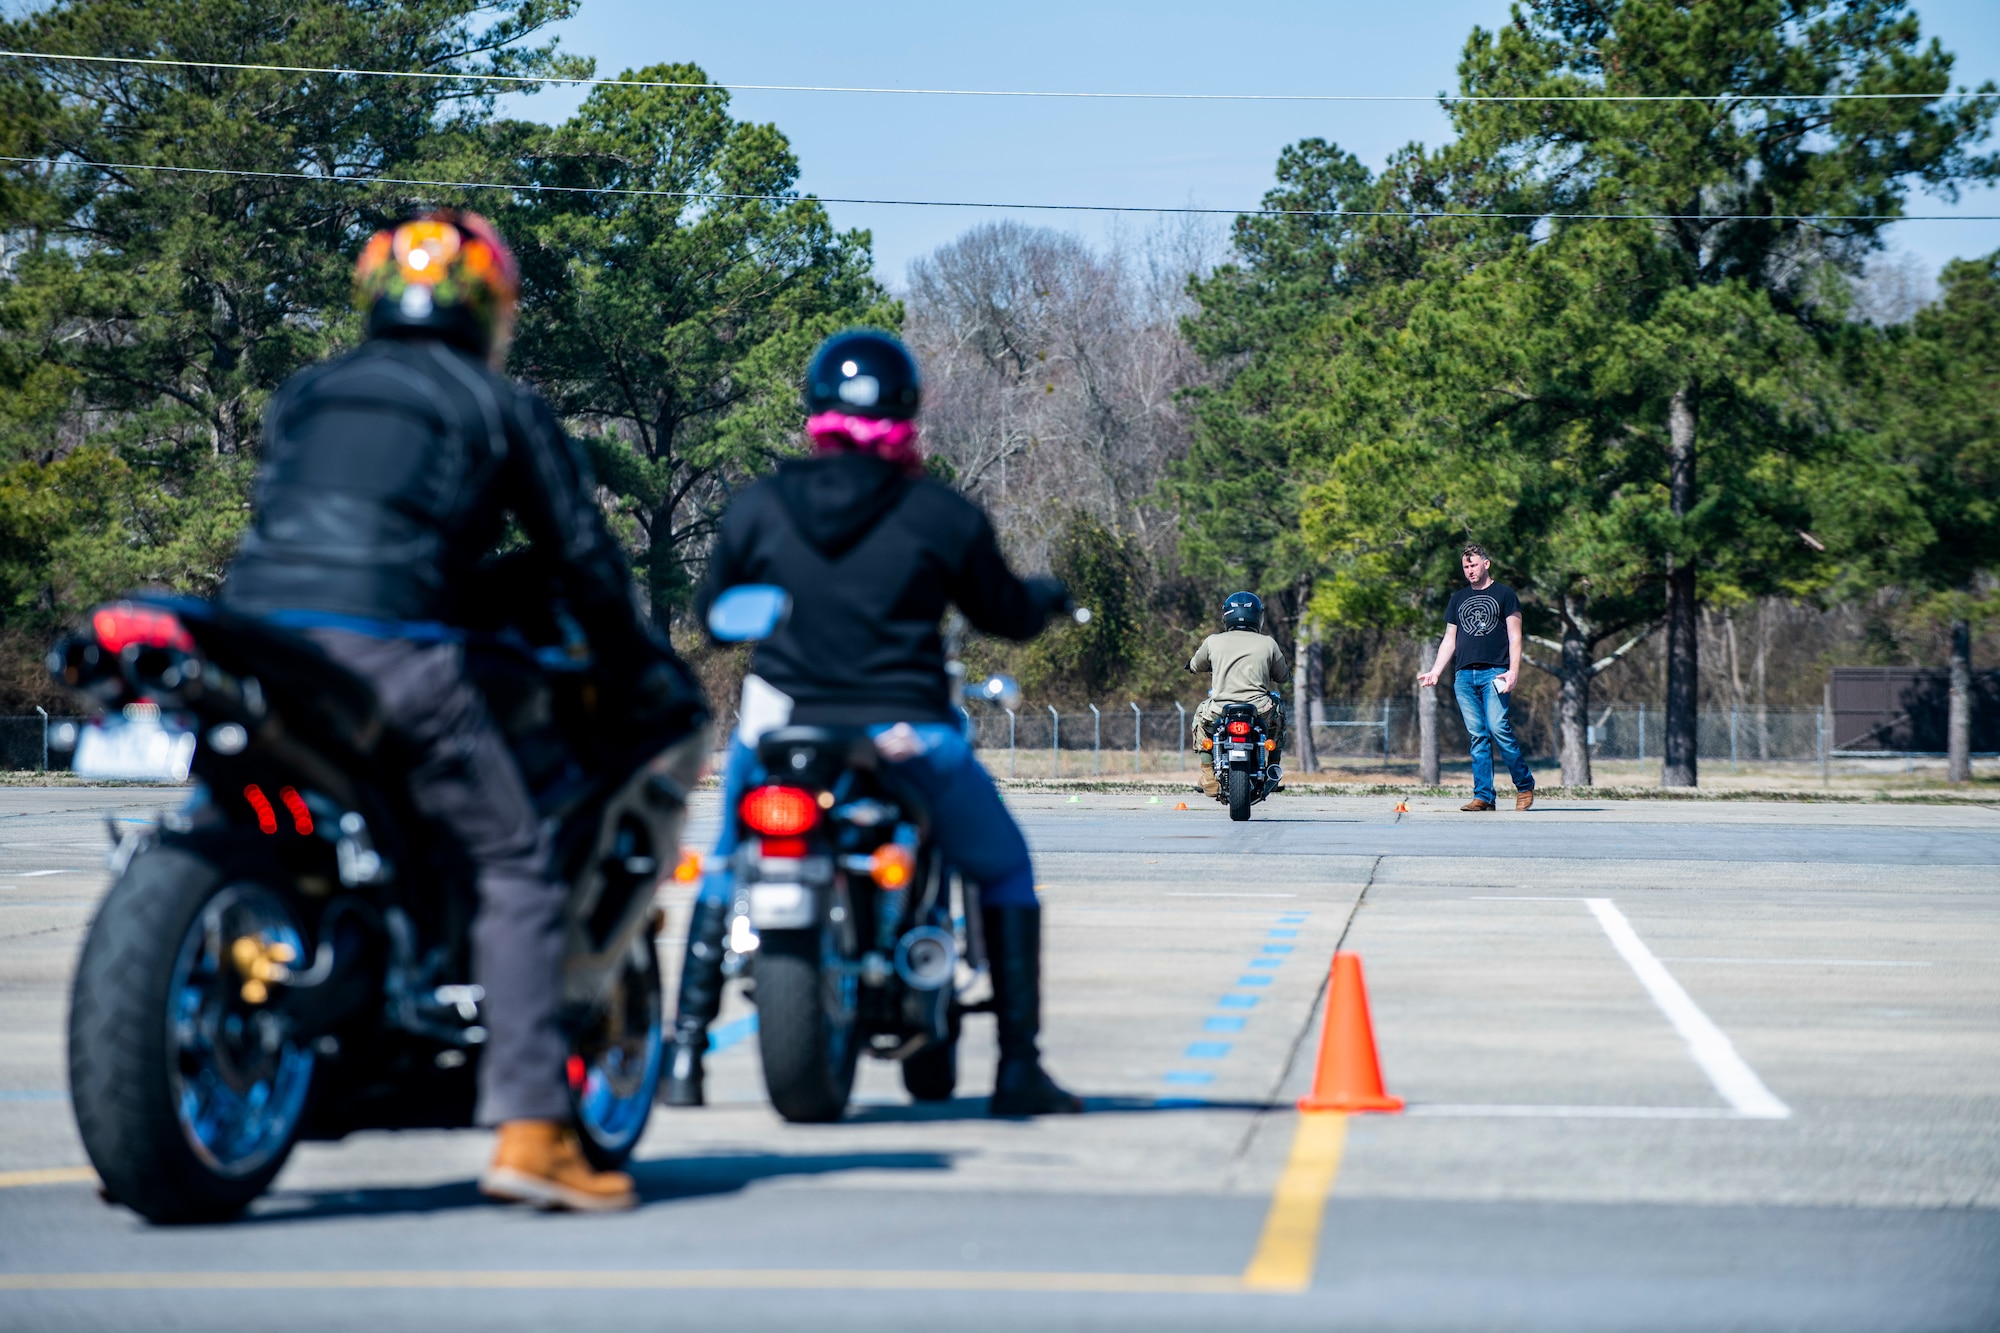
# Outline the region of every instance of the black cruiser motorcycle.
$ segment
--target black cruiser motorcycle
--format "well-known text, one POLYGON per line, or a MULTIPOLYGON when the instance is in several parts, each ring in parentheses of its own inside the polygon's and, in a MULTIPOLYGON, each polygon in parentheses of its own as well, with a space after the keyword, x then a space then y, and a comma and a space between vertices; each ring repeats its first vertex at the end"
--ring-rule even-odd
MULTIPOLYGON (((948 1101, 956 1087, 956 1046, 964 1014, 991 1009, 976 888, 955 875, 932 846, 930 815, 923 792, 899 780, 864 729, 786 725, 766 732, 757 741, 757 767, 739 805, 742 836, 732 861, 735 895, 724 971, 752 977, 763 1075, 774 1108, 790 1122, 838 1120, 848 1103, 860 1055, 899 1062, 905 1088, 916 1101, 948 1101)), ((710 612, 710 630, 718 639, 741 642, 767 638, 790 608, 789 595, 768 585, 747 585, 724 592, 710 612)), ((1021 692, 1007 677, 992 677, 974 690, 975 698, 1014 707, 1021 692)))
MULTIPOLYGON (((336 1139, 358 1129, 469 1127, 482 1042, 481 989, 470 981, 469 927, 475 905, 472 866, 409 806, 396 740, 381 727, 372 691, 302 638, 197 600, 137 598, 96 608, 86 628, 51 651, 50 670, 105 711, 73 734, 73 768, 88 776, 196 780, 189 801, 154 827, 123 835, 111 859, 116 882, 91 923, 75 979, 69 1023, 69 1078, 80 1135, 109 1197, 160 1223, 231 1217, 263 1192, 300 1139, 336 1139)), ((621 1164, 644 1132, 661 1069, 664 1017, 653 888, 676 857, 688 799, 707 746, 698 700, 647 725, 600 715, 587 644, 558 608, 541 620, 469 638, 466 659, 554 831, 555 871, 570 884, 563 1020, 572 1044, 567 1069, 583 1150, 600 1169, 621 1164)), ((512 605, 555 606, 513 581, 512 605)))
POLYGON ((1245 703, 1227 703, 1213 727, 1213 734, 1199 738, 1198 748, 1209 751, 1218 786, 1216 800, 1227 805, 1232 822, 1248 821, 1253 805, 1262 801, 1282 784, 1282 771, 1276 760, 1277 739, 1267 734, 1255 706, 1245 703))

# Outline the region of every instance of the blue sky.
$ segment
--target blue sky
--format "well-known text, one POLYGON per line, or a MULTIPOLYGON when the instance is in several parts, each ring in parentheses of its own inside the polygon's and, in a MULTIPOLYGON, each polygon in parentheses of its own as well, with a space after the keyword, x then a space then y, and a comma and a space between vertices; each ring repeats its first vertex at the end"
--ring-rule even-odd
MULTIPOLYGON (((1506 0, 1272 2, 1239 10, 1167 0, 1144 4, 1018 0, 1002 5, 871 3, 585 0, 578 15, 556 29, 566 50, 596 58, 600 76, 663 61, 692 60, 721 82, 1082 90, 1436 94, 1453 86, 1456 60, 1469 29, 1506 21, 1506 0)), ((1339 142, 1372 167, 1403 142, 1442 142, 1449 128, 1434 104, 1096 102, 739 92, 732 106, 738 117, 774 122, 791 140, 803 164, 802 188, 824 196, 967 199, 1239 208, 1257 204, 1283 145, 1315 134, 1339 142)), ((836 223, 872 230, 879 271, 899 286, 908 262, 987 217, 1010 216, 1103 238, 1110 225, 1143 232, 1149 219, 835 204, 836 223)), ((2000 81, 2000 4, 1993 0, 1917 0, 1924 28, 1958 56, 1956 82, 2000 81)), ((1933 269, 1951 257, 2000 249, 2000 221, 1899 223, 1890 242, 1933 269)), ((2000 214, 2000 190, 1970 191, 1955 209, 1927 196, 1913 195, 1908 211, 2000 214)), ((554 90, 514 101, 509 111, 539 119, 561 119, 582 93, 554 90)))

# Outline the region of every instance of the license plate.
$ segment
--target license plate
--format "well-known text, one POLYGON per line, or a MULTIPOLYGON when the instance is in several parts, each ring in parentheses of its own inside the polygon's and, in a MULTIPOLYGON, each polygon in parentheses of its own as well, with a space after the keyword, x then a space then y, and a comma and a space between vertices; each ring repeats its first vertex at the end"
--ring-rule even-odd
POLYGON ((147 781, 179 782, 187 779, 198 740, 193 732, 164 719, 132 719, 108 716, 81 727, 72 762, 73 771, 84 777, 147 781))
POLYGON ((1233 750, 1230 755, 1231 761, 1247 761, 1250 757, 1250 751, 1246 750, 1233 750))

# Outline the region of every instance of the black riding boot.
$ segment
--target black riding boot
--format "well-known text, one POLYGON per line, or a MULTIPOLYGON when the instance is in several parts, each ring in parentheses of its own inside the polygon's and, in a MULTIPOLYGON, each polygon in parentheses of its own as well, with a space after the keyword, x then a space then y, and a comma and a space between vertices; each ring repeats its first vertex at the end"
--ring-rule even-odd
POLYGON ((691 1107, 704 1105, 702 1058, 708 1047, 707 1029, 719 1012, 722 987, 723 942, 729 919, 729 904, 696 900, 692 908, 673 1033, 666 1044, 666 1068, 660 1085, 659 1102, 670 1107, 691 1107))
POLYGON ((1041 908, 1035 907, 985 907, 982 916, 993 984, 1000 1056, 989 1112, 996 1116, 1022 1116, 1081 1113, 1083 1102, 1058 1086, 1040 1066, 1038 1057, 1041 908))

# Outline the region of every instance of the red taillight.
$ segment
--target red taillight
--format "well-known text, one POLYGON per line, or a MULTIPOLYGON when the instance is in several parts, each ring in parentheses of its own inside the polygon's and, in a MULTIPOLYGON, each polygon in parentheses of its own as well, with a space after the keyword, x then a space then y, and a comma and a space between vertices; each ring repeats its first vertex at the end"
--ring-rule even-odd
POLYGON ((777 786, 764 786, 752 790, 743 797, 739 810, 743 822, 754 831, 765 835, 792 836, 803 834, 814 826, 819 816, 818 804, 812 794, 802 789, 777 786))
POLYGON ((280 789, 280 799, 291 816, 296 832, 303 836, 310 836, 315 829, 310 811, 305 801, 294 788, 287 786, 280 789))
POLYGON ((173 613, 129 603, 115 603, 98 608, 92 615, 92 628, 101 648, 115 655, 131 644, 193 652, 195 645, 182 624, 173 613))
POLYGON ((261 833, 273 836, 279 830, 274 807, 258 785, 250 784, 243 789, 243 796, 255 813, 261 833))
POLYGON ((780 837, 774 836, 766 836, 761 839, 760 852, 764 858, 796 858, 803 857, 807 850, 806 838, 799 836, 780 837))
POLYGON ((566 1060, 566 1077, 572 1089, 580 1091, 585 1087, 588 1075, 587 1064, 582 1056, 572 1054, 566 1060))
POLYGON ((1239 720, 1230 722, 1227 729, 1230 735, 1240 737, 1249 735, 1252 726, 1246 721, 1239 720))

